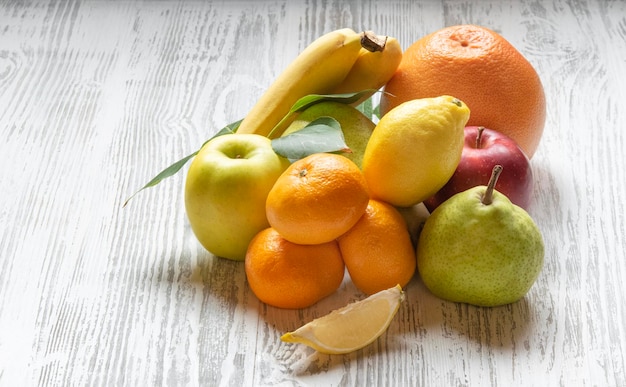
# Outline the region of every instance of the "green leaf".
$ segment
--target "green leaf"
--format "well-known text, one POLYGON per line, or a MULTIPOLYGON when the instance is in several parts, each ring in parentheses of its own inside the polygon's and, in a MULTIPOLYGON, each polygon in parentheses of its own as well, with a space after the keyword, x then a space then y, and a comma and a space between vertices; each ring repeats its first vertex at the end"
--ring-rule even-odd
POLYGON ((271 138, 273 133, 277 128, 282 127, 284 122, 292 117, 296 113, 301 112, 314 105, 321 102, 327 101, 340 102, 338 103, 351 104, 360 100, 363 96, 371 94, 375 89, 367 89, 362 91, 353 93, 333 94, 313 94, 302 97, 293 105, 289 111, 269 133, 268 137, 271 138))
MULTIPOLYGON (((224 127, 214 135, 211 139, 225 134, 231 134, 236 132, 240 125, 243 120, 244 119, 239 120, 229 124, 224 127)), ((206 141, 205 142, 205 143, 209 141, 210 141, 210 139, 206 141)))
POLYGON ((313 121, 303 128, 287 135, 272 140, 272 147, 276 153, 292 161, 300 159, 314 153, 333 152, 351 152, 346 143, 339 122, 334 118, 324 116, 313 121))
POLYGON ((174 175, 179 172, 186 163, 192 158, 198 154, 200 148, 212 139, 222 135, 235 133, 239 126, 242 120, 240 120, 227 125, 223 128, 207 141, 205 141, 199 149, 191 154, 186 156, 170 165, 159 173, 141 188, 130 196, 124 203, 122 207, 126 206, 130 200, 140 192, 146 189, 154 186, 158 184, 163 180, 174 175))
MULTIPOLYGON (((280 139, 285 139, 293 135, 278 138, 278 148, 287 155, 296 157, 286 157, 293 160, 315 152, 325 152, 350 151, 346 144, 339 123, 335 124, 327 120, 313 125, 317 120, 311 123, 305 128, 299 131, 297 136, 286 141, 280 139)), ((280 127, 284 121, 290 119, 293 114, 300 112, 320 102, 329 101, 351 104, 356 102, 366 95, 371 94, 374 89, 368 89, 359 92, 339 94, 313 94, 300 98, 276 127, 280 127)), ((129 201, 140 192, 158 184, 163 180, 178 173, 187 162, 197 154, 199 150, 177 161, 160 172, 140 189, 134 193, 122 205, 126 206, 129 201)), ((213 138, 226 134, 236 133, 242 119, 224 127, 208 140, 204 142, 200 148, 213 138)), ((378 115, 378 106, 370 113, 378 115)), ((335 121, 329 117, 322 117, 335 121)), ((365 115, 370 117, 369 113, 365 115)))
POLYGON ((338 102, 346 104, 351 104, 356 102, 362 98, 363 96, 368 95, 375 91, 374 89, 367 89, 362 91, 353 93, 335 94, 314 94, 303 97, 296 102, 291 108, 290 112, 298 112, 304 110, 309 107, 317 103, 325 101, 331 101, 338 102))
POLYGON ((175 174, 193 157, 199 152, 197 151, 177 161, 166 168, 157 175, 147 183, 140 189, 133 194, 124 202, 123 207, 125 207, 130 200, 136 195, 143 190, 156 185, 162 181, 162 180, 175 174))
POLYGON ((368 98, 356 107, 357 111, 358 110, 371 120, 373 117, 373 103, 372 98, 368 98))
POLYGON ((381 117, 380 112, 380 104, 379 104, 373 109, 371 117, 376 117, 379 121, 381 117))
MULTIPOLYGON (((374 100, 370 97, 357 106, 356 105, 356 109, 360 111, 367 117, 375 122, 381 118, 380 111, 380 103, 374 106, 374 100)), ((383 91, 379 91, 384 94, 393 95, 383 91)))

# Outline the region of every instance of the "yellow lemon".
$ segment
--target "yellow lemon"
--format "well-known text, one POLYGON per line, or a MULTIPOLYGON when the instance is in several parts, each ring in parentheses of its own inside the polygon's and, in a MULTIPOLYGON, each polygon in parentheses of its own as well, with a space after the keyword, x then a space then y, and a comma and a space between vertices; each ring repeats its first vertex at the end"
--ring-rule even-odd
POLYGON ((372 343, 387 330, 401 303, 405 299, 403 290, 399 285, 388 289, 380 291, 362 300, 354 302, 310 322, 292 332, 285 333, 280 339, 285 342, 304 344, 322 353, 331 354, 346 354, 362 348, 372 343))
POLYGON ((408 207, 421 202, 436 193, 449 179, 457 167, 460 160, 464 141, 464 128, 469 118, 470 110, 466 104, 453 96, 444 95, 439 97, 416 99, 405 102, 392 109, 381 118, 370 138, 364 153, 362 169, 373 197, 400 207, 408 207))

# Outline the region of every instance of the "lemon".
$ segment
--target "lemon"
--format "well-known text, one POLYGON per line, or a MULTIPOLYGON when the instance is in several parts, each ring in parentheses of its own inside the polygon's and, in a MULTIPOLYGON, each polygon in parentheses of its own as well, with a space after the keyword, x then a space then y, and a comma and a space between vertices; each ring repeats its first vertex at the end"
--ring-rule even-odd
POLYGON ((322 353, 331 354, 346 354, 362 348, 372 343, 387 330, 400 305, 404 298, 404 293, 398 284, 397 286, 378 292, 362 300, 354 302, 310 322, 292 332, 285 333, 280 339, 285 342, 304 344, 322 353))
POLYGON ((456 169, 460 161, 464 140, 464 128, 469 119, 470 111, 467 105, 453 96, 444 95, 439 97, 415 99, 405 102, 395 107, 382 117, 372 133, 363 156, 362 168, 372 194, 376 198, 400 207, 407 207, 420 203, 434 194, 445 185, 456 169))

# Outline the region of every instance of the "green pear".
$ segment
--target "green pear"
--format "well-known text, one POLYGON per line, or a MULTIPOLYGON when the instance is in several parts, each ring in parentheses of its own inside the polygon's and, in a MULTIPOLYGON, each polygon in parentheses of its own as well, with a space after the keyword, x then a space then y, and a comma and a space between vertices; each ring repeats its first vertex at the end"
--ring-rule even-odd
POLYGON ((425 285, 433 294, 443 299, 480 306, 498 306, 512 303, 524 297, 536 280, 543 266, 544 256, 544 242, 540 231, 534 221, 524 209, 515 205, 503 194, 493 188, 503 167, 497 165, 487 186, 478 186, 456 194, 439 206, 426 221, 419 237, 417 251, 418 270, 425 285))
POLYGON ((303 128, 313 121, 321 117, 331 117, 337 120, 341 126, 345 142, 352 152, 341 153, 353 161, 360 168, 364 152, 368 141, 375 126, 374 122, 360 111, 351 105, 332 101, 324 101, 313 105, 300 113, 284 132, 283 136, 287 135, 303 128))

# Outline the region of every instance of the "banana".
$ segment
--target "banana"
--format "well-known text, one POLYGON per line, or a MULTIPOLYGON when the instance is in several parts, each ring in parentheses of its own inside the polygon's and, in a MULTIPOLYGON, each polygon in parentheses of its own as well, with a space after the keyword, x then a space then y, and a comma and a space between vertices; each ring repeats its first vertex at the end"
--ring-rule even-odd
POLYGON ((236 133, 254 133, 273 138, 280 136, 289 123, 283 119, 297 100, 309 94, 327 94, 340 84, 351 70, 358 57, 361 48, 363 35, 348 28, 343 28, 325 34, 316 39, 299 54, 276 79, 259 99, 242 121, 236 133), (282 127, 274 129, 280 123, 282 127))
MULTIPOLYGON (((377 90, 386 84, 393 75, 399 65, 403 55, 401 46, 398 40, 392 37, 384 37, 383 42, 377 45, 383 49, 372 51, 363 47, 360 50, 358 58, 346 78, 331 92, 335 94, 359 92, 370 89, 377 90)), ((374 91, 372 93, 365 96, 353 104, 355 106, 361 103, 372 95, 374 91)), ((369 35, 380 39, 374 35, 369 35)))

